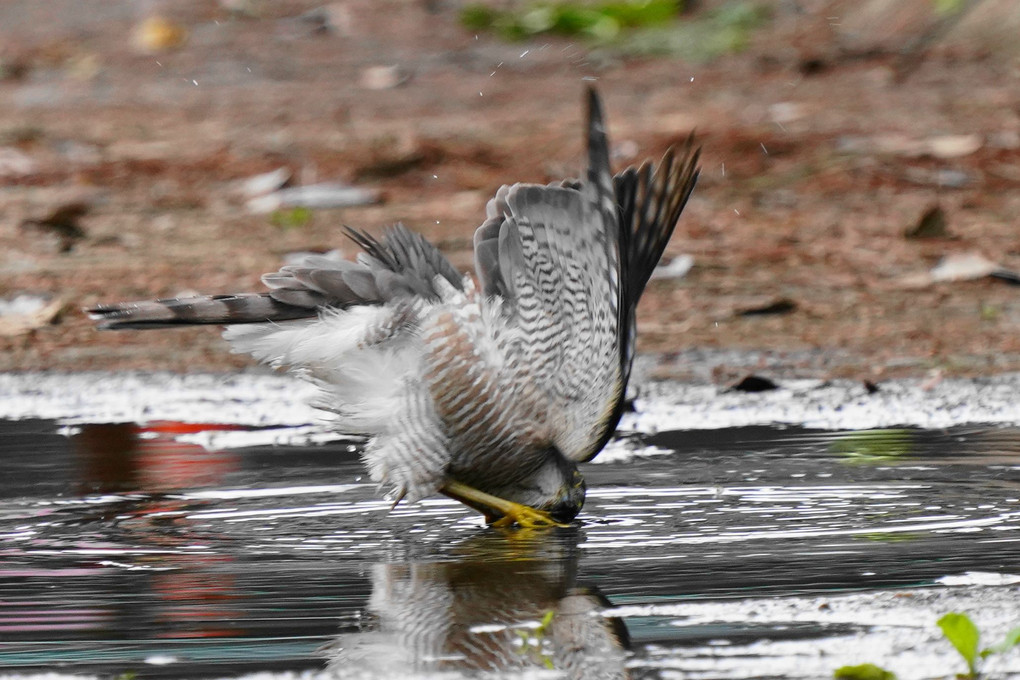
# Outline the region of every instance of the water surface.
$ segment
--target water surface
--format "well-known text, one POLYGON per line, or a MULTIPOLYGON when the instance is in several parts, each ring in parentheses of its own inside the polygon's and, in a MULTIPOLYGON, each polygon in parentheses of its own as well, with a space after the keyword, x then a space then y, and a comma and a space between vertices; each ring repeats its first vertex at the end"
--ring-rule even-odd
MULTIPOLYGON (((907 678, 948 677, 964 668, 933 622, 949 610, 969 611, 992 644, 1020 619, 1020 430, 970 425, 943 430, 893 429, 849 432, 762 426, 631 434, 615 446, 621 461, 584 466, 590 497, 575 527, 545 532, 488 530, 474 513, 444 497, 392 508, 363 475, 356 441, 244 446, 261 432, 249 426, 174 422, 90 423, 30 419, 0 423, 0 669, 19 676, 48 671, 106 677, 233 677, 258 672, 284 677, 390 678, 394 677, 819 678, 846 664, 876 662, 907 678)), ((1020 677, 1020 652, 989 660, 992 677, 1020 677)))

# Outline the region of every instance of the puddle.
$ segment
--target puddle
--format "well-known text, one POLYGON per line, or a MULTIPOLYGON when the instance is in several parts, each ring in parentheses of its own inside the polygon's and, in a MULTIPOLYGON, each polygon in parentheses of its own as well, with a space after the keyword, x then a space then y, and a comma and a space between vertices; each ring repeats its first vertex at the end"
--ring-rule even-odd
MULTIPOLYGON (((769 425, 724 426, 684 431, 660 427, 630 433, 615 443, 607 462, 583 466, 590 492, 579 526, 543 533, 489 531, 464 507, 443 497, 391 510, 362 472, 356 441, 332 439, 288 409, 282 424, 267 410, 255 420, 227 417, 214 424, 168 419, 85 419, 80 412, 0 422, 0 656, 4 678, 50 673, 86 677, 334 678, 461 677, 552 678, 822 678, 844 665, 874 662, 906 678, 950 677, 965 667, 934 624, 947 611, 969 611, 991 645, 1020 623, 1020 428, 1003 425, 959 425, 945 429, 903 427, 850 431, 769 425)), ((1020 650, 987 660, 988 677, 1020 677, 1020 650)), ((201 415, 207 420, 254 399, 237 393, 222 407, 208 401, 201 415)))

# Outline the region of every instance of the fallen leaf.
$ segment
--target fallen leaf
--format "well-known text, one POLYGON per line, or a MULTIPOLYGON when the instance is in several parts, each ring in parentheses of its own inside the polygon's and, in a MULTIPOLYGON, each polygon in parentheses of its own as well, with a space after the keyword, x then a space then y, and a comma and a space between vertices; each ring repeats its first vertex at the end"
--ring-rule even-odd
POLYGON ((36 169, 36 164, 31 157, 19 150, 12 147, 0 147, 0 177, 22 177, 34 173, 36 169))
POLYGON ((962 135, 946 135, 929 138, 926 142, 928 154, 936 158, 945 159, 956 158, 966 156, 976 152, 983 146, 984 141, 982 135, 976 134, 966 134, 962 135))
POLYGON ((797 309, 797 305, 795 301, 787 298, 777 298, 761 305, 753 306, 736 310, 734 315, 741 316, 777 315, 791 313, 797 309))
POLYGON ((945 256, 929 273, 933 282, 957 281, 973 280, 987 277, 1000 268, 999 265, 976 252, 964 253, 945 256))
POLYGON ((927 156, 942 159, 958 158, 977 152, 984 144, 984 138, 978 134, 948 135, 935 136, 922 139, 913 138, 902 134, 887 134, 866 137, 862 136, 845 136, 837 139, 837 146, 842 151, 850 153, 873 154, 889 154, 915 158, 927 156))
POLYGON ((22 335, 36 329, 53 323, 64 309, 65 303, 61 298, 52 298, 48 296, 23 293, 12 298, 0 299, 0 336, 11 337, 22 335))
POLYGON ((731 390, 755 393, 774 390, 779 388, 779 385, 770 379, 754 375, 748 375, 737 383, 731 386, 731 390))
POLYGON ((929 391, 933 389, 943 382, 944 378, 944 373, 940 370, 935 370, 921 383, 920 388, 924 391, 929 391))
POLYGON ((265 8, 263 0, 219 0, 220 6, 225 10, 235 15, 252 18, 259 18, 264 14, 265 8))
POLYGON ((313 34, 322 34, 335 33, 348 34, 350 27, 350 18, 349 11, 343 3, 334 3, 309 10, 297 17, 297 21, 306 25, 313 34))
POLYGON ((976 179, 973 175, 965 171, 949 168, 930 169, 926 168, 906 167, 903 171, 904 179, 923 186, 933 186, 942 188, 957 189, 966 187, 975 183, 976 179))
POLYGON ((259 197, 287 186, 291 182, 292 172, 288 167, 281 167, 274 170, 256 175, 239 182, 236 189, 238 193, 247 198, 259 197))
POLYGON ((183 45, 187 38, 187 30, 180 24, 165 17, 156 15, 147 18, 135 27, 132 38, 132 42, 139 51, 150 53, 155 53, 175 49, 183 45))
POLYGON ((834 672, 833 677, 839 680, 896 680, 895 674, 883 668, 871 663, 865 663, 859 665, 838 667, 834 672))
POLYGON ((363 88, 373 90, 382 90, 395 88, 407 82, 411 78, 409 74, 398 66, 394 65, 386 66, 373 66, 363 69, 360 76, 360 83, 363 88))
POLYGON ((947 222, 945 213, 939 205, 933 205, 924 212, 915 226, 905 232, 905 238, 912 239, 944 238, 948 236, 947 222))
POLYGON ((277 210, 288 208, 327 209, 375 204, 381 200, 381 193, 377 190, 360 188, 338 183, 322 183, 314 185, 287 188, 262 196, 251 199, 247 203, 248 211, 255 213, 270 213, 277 210))
POLYGON ((40 219, 28 219, 21 223, 20 227, 23 233, 42 233, 55 238, 57 251, 64 253, 69 252, 77 242, 86 237, 86 231, 77 223, 90 209, 90 205, 82 201, 74 201, 59 206, 46 216, 40 219))
POLYGON ((691 255, 685 254, 681 254, 671 260, 668 264, 658 266, 653 270, 650 279, 678 279, 684 277, 694 265, 694 259, 691 255))
POLYGON ((1003 281, 1011 285, 1020 285, 1020 272, 999 268, 989 274, 992 278, 1003 281))

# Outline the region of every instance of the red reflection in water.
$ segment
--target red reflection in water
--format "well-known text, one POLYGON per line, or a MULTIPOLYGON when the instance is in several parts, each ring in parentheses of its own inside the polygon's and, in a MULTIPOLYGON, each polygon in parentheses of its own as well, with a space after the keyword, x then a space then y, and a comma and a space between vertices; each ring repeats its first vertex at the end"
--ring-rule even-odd
POLYGON ((234 575, 229 569, 232 559, 225 556, 187 556, 187 569, 158 573, 151 581, 153 590, 160 598, 162 605, 157 615, 156 625, 161 631, 157 637, 173 639, 230 637, 242 634, 243 630, 236 624, 246 616, 243 603, 231 604, 242 598, 237 590, 234 575))
POLYGON ((193 488, 214 486, 222 481, 225 475, 238 469, 240 458, 230 451, 210 451, 197 444, 178 441, 180 435, 202 432, 247 429, 241 426, 157 421, 143 425, 125 423, 85 425, 73 439, 76 450, 82 462, 82 484, 86 493, 149 492, 167 492, 193 488))
MULTIPOLYGON (((129 543, 168 549, 167 553, 126 560, 151 569, 144 580, 147 590, 129 598, 118 598, 115 605, 106 610, 33 609, 32 616, 21 611, 5 616, 0 612, 0 632, 7 624, 19 632, 106 628, 112 621, 130 618, 145 610, 148 623, 165 639, 216 638, 244 634, 237 625, 246 615, 231 566, 232 556, 196 554, 193 547, 208 542, 188 517, 195 501, 165 496, 182 490, 217 487, 241 467, 241 457, 233 451, 210 451, 197 444, 177 440, 182 435, 211 431, 248 429, 241 426, 161 421, 140 425, 130 423, 85 425, 73 440, 81 465, 81 485, 84 493, 141 493, 143 498, 128 498, 110 516, 129 543)), ((62 578, 71 574, 52 574, 51 578, 62 578)), ((104 572, 105 566, 91 573, 104 572)))

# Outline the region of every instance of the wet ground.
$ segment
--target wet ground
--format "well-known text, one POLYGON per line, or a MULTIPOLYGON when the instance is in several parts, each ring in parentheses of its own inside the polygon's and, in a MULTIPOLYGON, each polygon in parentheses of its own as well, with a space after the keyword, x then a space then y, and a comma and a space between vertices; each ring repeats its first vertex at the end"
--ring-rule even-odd
MULTIPOLYGON (((80 309, 114 301, 263 290, 259 277, 301 251, 355 250, 340 230, 346 224, 377 234, 399 220, 436 243, 460 271, 473 271, 472 234, 484 219, 486 203, 503 183, 557 181, 577 174, 582 158, 582 93, 593 82, 604 98, 616 170, 654 158, 695 130, 703 149, 701 178, 664 258, 670 265, 694 258, 688 275, 657 277, 645 292, 639 312, 639 352, 676 352, 690 348, 777 349, 799 353, 801 374, 879 379, 923 375, 930 370, 969 376, 1020 370, 1020 299, 1004 278, 934 282, 928 274, 944 258, 982 258, 1020 272, 1020 88, 1016 88, 1018 5, 1010 0, 810 0, 704 0, 688 3, 676 26, 735 51, 717 57, 680 50, 647 55, 574 37, 543 35, 518 43, 463 26, 458 13, 468 0, 259 0, 110 2, 106 0, 4 0, 0 9, 0 308, 21 309, 34 301, 33 313, 0 315, 0 370, 223 370, 251 366, 209 329, 149 334, 98 333, 80 309), (270 171, 289 173, 297 186, 339 182, 380 196, 379 204, 272 214, 251 209, 246 181, 270 171), (144 21, 156 13, 177 23, 187 39, 156 54, 132 46, 144 21), (735 34, 711 22, 723 8, 730 17, 761 15, 735 34), (379 84, 380 69, 397 79, 379 84), (827 362, 811 360, 823 347, 827 362)), ((685 364, 666 363, 659 377, 689 380, 685 364)))
MULTIPOLYGON (((870 396, 851 384, 801 384, 751 396, 673 384, 648 389, 624 424, 630 428, 596 464, 584 466, 590 496, 577 526, 548 532, 496 531, 455 502, 440 498, 391 509, 361 472, 356 442, 333 438, 286 403, 301 396, 294 383, 265 376, 94 376, 4 376, 0 413, 20 419, 0 421, 0 639, 0 667, 15 677, 51 672, 90 677, 234 677, 257 673, 260 678, 524 677, 643 678, 823 678, 844 664, 876 663, 906 678, 951 677, 965 667, 934 623, 946 611, 967 611, 991 645, 1020 621, 1020 431, 995 404, 1009 401, 1010 377, 971 387, 984 396, 962 422, 942 429, 903 427, 848 431, 776 424, 774 406, 785 404, 789 418, 840 410, 881 398, 887 413, 901 397, 922 413, 940 399, 937 388, 890 382, 870 396), (681 430, 663 414, 676 413, 687 399, 719 414, 715 421, 693 419, 681 430), (158 393, 192 399, 192 413, 156 407, 158 393), (237 398, 244 391, 262 399, 264 414, 237 398), (98 407, 73 413, 68 399, 98 407), (146 410, 152 418, 124 417, 134 407, 146 410), (219 400, 199 396, 219 383, 219 400)), ((989 658, 986 677, 1020 677, 1020 652, 989 658)))

